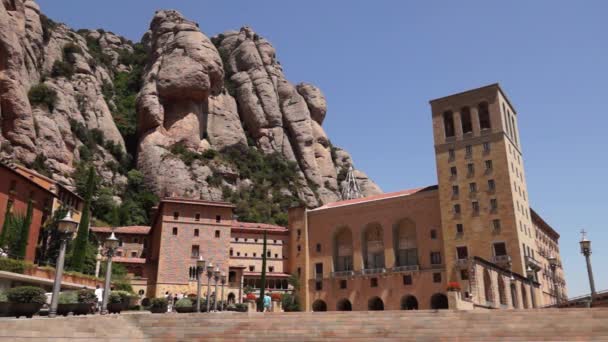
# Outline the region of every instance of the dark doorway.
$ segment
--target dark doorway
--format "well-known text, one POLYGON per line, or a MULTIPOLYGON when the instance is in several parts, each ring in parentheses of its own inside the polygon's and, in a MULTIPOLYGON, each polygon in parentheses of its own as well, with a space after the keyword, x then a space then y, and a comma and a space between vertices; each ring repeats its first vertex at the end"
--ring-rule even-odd
POLYGON ((435 293, 431 298, 431 308, 434 309, 448 309, 448 300, 446 295, 439 293, 435 293))
POLYGON ((373 311, 380 311, 384 310, 384 305, 382 300, 378 297, 372 297, 368 302, 368 310, 373 311))

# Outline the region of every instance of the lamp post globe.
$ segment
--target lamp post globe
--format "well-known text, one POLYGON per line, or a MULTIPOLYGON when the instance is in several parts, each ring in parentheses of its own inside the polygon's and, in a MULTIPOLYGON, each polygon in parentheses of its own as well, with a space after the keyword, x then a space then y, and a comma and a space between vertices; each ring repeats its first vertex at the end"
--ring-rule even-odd
POLYGON ((203 272, 205 268, 205 260, 200 256, 196 263, 196 267, 197 287, 197 293, 196 308, 196 312, 200 312, 201 300, 200 302, 201 292, 201 277, 203 272))
POLYGON ((214 294, 214 311, 217 311, 217 305, 218 299, 217 301, 218 293, 218 283, 220 276, 220 270, 218 265, 215 269, 214 274, 215 287, 214 294))
POLYGON ((212 263, 211 262, 206 266, 207 276, 207 285, 206 304, 206 311, 209 312, 210 312, 210 281, 213 274, 214 267, 212 263))
POLYGON ((593 300, 596 295, 595 285, 594 280, 593 272, 590 258, 591 252, 591 242, 586 236, 585 230, 581 230, 581 239, 579 243, 580 244, 581 252, 585 257, 590 287, 591 293, 590 297, 589 306, 592 306, 593 300))
POLYGON ((52 318, 56 317, 59 295, 61 288, 62 275, 64 266, 67 242, 78 228, 78 222, 72 219, 70 210, 68 210, 64 218, 60 219, 57 227, 60 234, 60 246, 59 255, 56 264, 56 270, 51 302, 49 310, 49 317, 52 318))
POLYGON ((106 271, 104 287, 102 303, 101 312, 99 312, 103 315, 107 314, 107 306, 110 292, 111 276, 112 262, 112 258, 114 254, 116 249, 119 245, 119 239, 115 235, 113 229, 110 236, 105 240, 104 245, 106 249, 105 255, 107 256, 106 271))

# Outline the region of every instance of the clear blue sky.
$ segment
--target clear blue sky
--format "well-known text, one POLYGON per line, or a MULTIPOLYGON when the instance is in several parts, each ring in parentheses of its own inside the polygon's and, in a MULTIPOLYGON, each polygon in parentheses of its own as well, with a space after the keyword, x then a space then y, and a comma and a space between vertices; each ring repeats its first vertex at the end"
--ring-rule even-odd
POLYGON ((321 88, 328 100, 328 113, 324 126, 333 143, 351 152, 357 167, 365 171, 387 192, 436 183, 430 109, 427 100, 499 81, 518 111, 520 131, 531 204, 561 235, 560 243, 570 296, 589 292, 584 260, 578 246, 580 228, 585 228, 593 242, 596 285, 597 289, 608 289, 608 227, 605 219, 608 208, 608 110, 608 38, 608 1, 310 1, 125 1, 37 0, 45 14, 74 28, 103 28, 137 41, 147 28, 155 9, 174 8, 200 24, 201 29, 209 36, 248 25, 272 42, 288 78, 295 83, 302 81, 312 82, 321 88))

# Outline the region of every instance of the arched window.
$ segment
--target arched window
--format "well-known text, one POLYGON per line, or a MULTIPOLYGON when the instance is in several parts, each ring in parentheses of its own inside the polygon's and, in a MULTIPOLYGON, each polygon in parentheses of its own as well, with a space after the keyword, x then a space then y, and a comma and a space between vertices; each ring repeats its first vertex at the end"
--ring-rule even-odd
POLYGON ((518 304, 516 287, 514 283, 511 283, 510 285, 512 304, 513 308, 517 308, 519 307, 518 304))
MULTIPOLYGON (((490 115, 487 102, 483 102, 478 105, 478 112, 481 131, 482 130, 491 128, 491 122, 490 115)), ((503 112, 504 110, 504 103, 503 105, 503 112)))
POLYGON ((370 269, 385 268, 384 256, 383 233, 382 227, 377 223, 372 223, 367 226, 363 232, 363 237, 364 261, 365 269, 370 269))
POLYGON ((368 310, 373 311, 380 311, 384 310, 384 305, 382 299, 376 296, 377 297, 372 297, 368 302, 368 310))
POLYGON ((322 312, 327 311, 327 307, 326 303, 322 300, 319 299, 314 302, 313 301, 312 308, 313 312, 322 312))
POLYGON ((334 271, 336 272, 349 271, 353 270, 353 254, 352 233, 348 227, 340 228, 334 236, 333 246, 334 264, 334 271))
POLYGON ((418 310, 418 302, 415 296, 409 295, 407 295, 401 298, 401 310, 418 310))
POLYGON ((505 285, 504 283, 503 276, 499 274, 498 277, 498 282, 499 300, 501 305, 507 305, 507 301, 505 285))
POLYGON ((483 274, 484 295, 486 303, 487 302, 492 302, 494 301, 493 294, 492 283, 490 275, 487 269, 484 269, 483 274))
POLYGON ((436 310, 441 309, 448 309, 448 301, 447 296, 441 293, 435 293, 431 298, 431 308, 436 310))
POLYGON ((513 132, 513 136, 516 144, 518 144, 517 127, 516 129, 515 121, 513 116, 510 116, 511 120, 512 128, 513 132))
POLYGON ((528 309, 529 308, 529 304, 527 298, 527 294, 526 289, 523 283, 521 285, 521 291, 522 301, 524 309, 528 309))
POLYGON ((463 107, 461 110, 461 122, 462 132, 464 133, 468 133, 473 132, 473 127, 471 117, 470 108, 468 107, 463 107))
POLYGON ((445 134, 446 138, 449 137, 453 137, 455 134, 453 115, 452 111, 447 111, 443 113, 443 118, 445 134))
POLYGON ((393 236, 395 237, 393 240, 395 245, 394 248, 395 252, 396 266, 407 266, 418 265, 416 231, 415 223, 408 219, 405 219, 400 221, 394 228, 393 236))
POLYGON ((352 305, 350 301, 347 299, 345 298, 337 302, 337 310, 340 311, 352 311, 352 305))
POLYGON ((227 301, 228 304, 235 304, 235 298, 236 298, 235 294, 231 292, 231 293, 228 294, 227 301))

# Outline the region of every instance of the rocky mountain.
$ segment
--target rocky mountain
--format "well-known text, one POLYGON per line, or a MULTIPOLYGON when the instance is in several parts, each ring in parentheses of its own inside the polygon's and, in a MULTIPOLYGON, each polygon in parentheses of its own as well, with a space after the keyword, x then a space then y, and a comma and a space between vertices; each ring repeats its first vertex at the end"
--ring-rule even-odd
MULTIPOLYGON (((273 46, 248 26, 209 38, 199 28, 198 24, 171 10, 157 11, 141 41, 137 44, 105 30, 73 30, 44 16, 35 2, 30 0, 0 0, 0 145, 0 156, 12 158, 66 184, 77 184, 80 171, 90 164, 96 168, 106 195, 111 195, 117 206, 129 183, 129 170, 139 170, 146 186, 158 196, 169 195, 233 201, 245 219, 269 220, 296 201, 312 207, 338 200, 346 171, 354 163, 347 152, 332 145, 322 127, 327 111, 326 99, 318 88, 308 83, 293 84, 286 79, 273 46), (265 213, 269 203, 273 212, 265 213)), ((354 171, 365 196, 382 192, 362 171, 354 171)))

